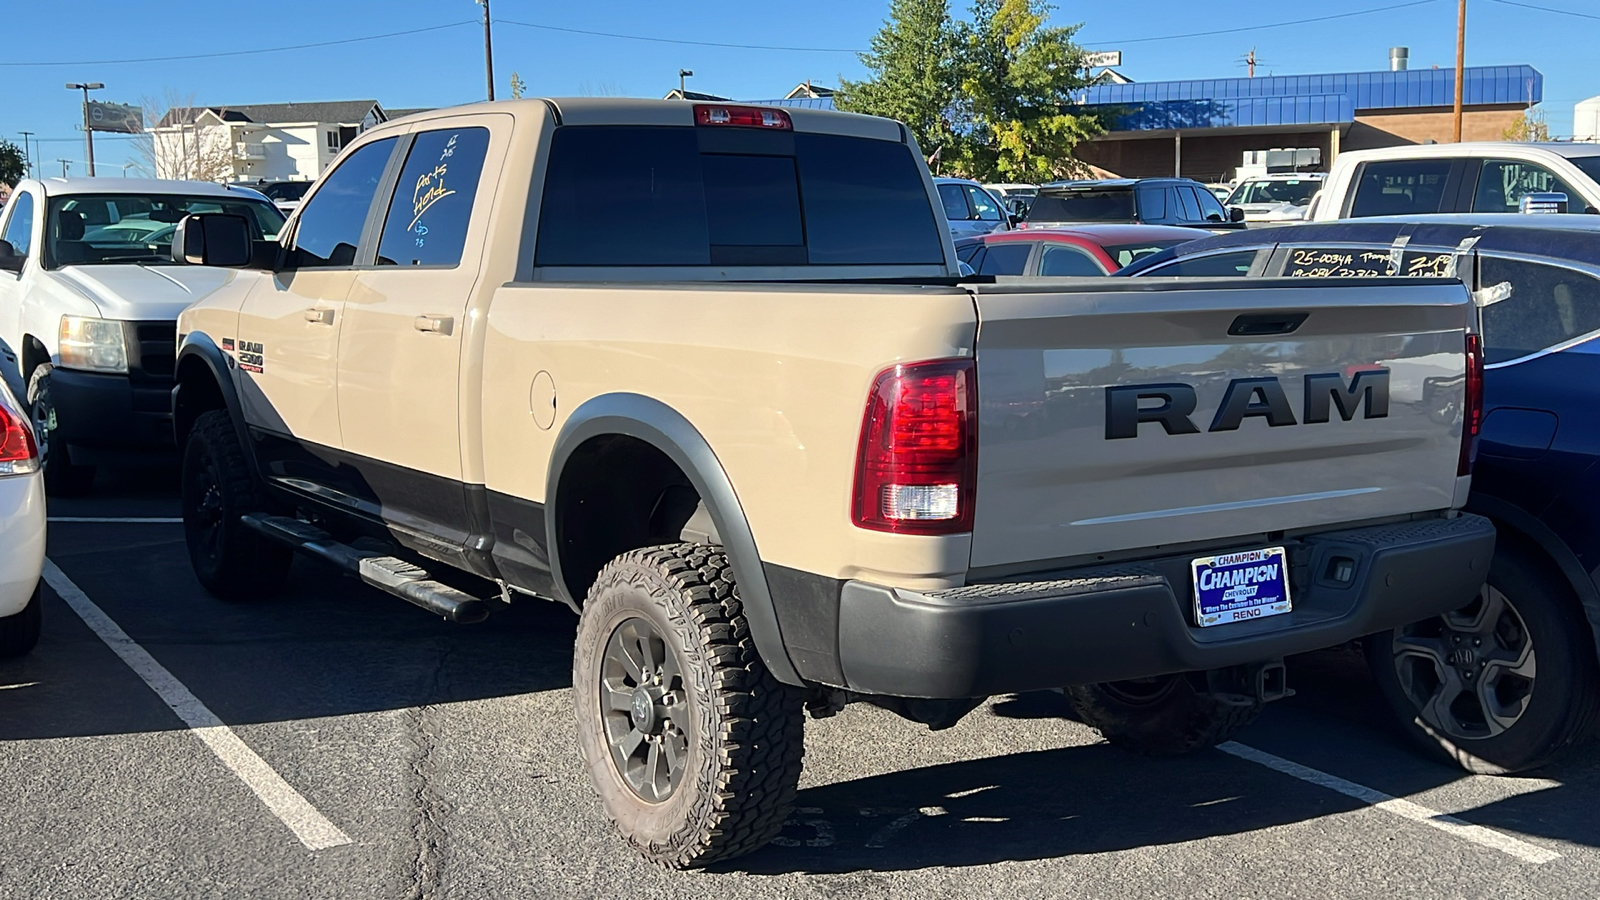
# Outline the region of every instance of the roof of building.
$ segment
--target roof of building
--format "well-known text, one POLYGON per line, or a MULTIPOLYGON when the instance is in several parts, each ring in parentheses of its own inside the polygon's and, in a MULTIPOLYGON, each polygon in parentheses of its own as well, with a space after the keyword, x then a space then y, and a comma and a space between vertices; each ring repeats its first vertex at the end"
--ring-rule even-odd
POLYGON ((376 100, 350 100, 297 103, 282 103, 174 108, 165 114, 156 127, 165 127, 186 121, 191 122, 202 112, 208 111, 225 121, 263 124, 312 122, 357 125, 376 109, 380 121, 389 117, 376 100))
POLYGON ((672 88, 662 99, 673 100, 683 100, 707 102, 730 102, 732 98, 692 91, 681 91, 672 88))
POLYGON ((786 95, 784 99, 815 99, 832 97, 836 93, 835 89, 812 84, 809 80, 799 84, 786 95))
POLYGON ((407 116, 431 111, 436 108, 428 107, 420 107, 416 108, 384 108, 388 120, 394 120, 407 116))
MULTIPOLYGON (((1452 106, 1454 90, 1454 69, 1416 69, 1412 70, 1098 84, 1079 91, 1078 101, 1096 107, 1123 107, 1111 128, 1115 131, 1135 131, 1223 127, 1339 124, 1353 122, 1357 111, 1392 110, 1452 106)), ((1463 80, 1463 106, 1532 105, 1542 101, 1543 74, 1529 65, 1467 67, 1463 80)))
POLYGON ((740 101, 754 104, 826 110, 836 110, 835 97, 831 94, 827 96, 811 97, 787 97, 779 99, 768 99, 740 101))

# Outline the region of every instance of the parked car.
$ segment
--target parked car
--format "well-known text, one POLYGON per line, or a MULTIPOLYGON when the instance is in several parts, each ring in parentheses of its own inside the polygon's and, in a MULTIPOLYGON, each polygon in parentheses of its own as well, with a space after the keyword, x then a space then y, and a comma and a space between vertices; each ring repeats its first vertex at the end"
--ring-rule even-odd
POLYGON ((1326 175, 1322 173, 1299 173, 1295 174, 1273 174, 1248 179, 1239 183, 1224 201, 1225 205, 1242 209, 1246 224, 1284 224, 1304 220, 1312 199, 1323 183, 1326 175))
POLYGON ((42 617, 39 583, 45 552, 47 518, 39 455, 30 418, 8 384, 0 378, 0 659, 20 656, 32 650, 40 637, 42 617))
POLYGON ((982 186, 1003 202, 1011 213, 1019 217, 1023 217, 1037 195, 1039 185, 1023 183, 1005 183, 1001 184, 986 184, 982 186))
POLYGON ((1227 230, 1242 229, 1243 213, 1230 213, 1203 185, 1190 179, 1170 178, 1142 178, 1060 182, 1043 185, 1023 222, 1027 229, 1094 222, 1099 223, 1155 224, 1227 230))
POLYGON ((1600 144, 1586 143, 1468 142, 1447 144, 1415 145, 1342 153, 1337 157, 1306 219, 1310 221, 1330 221, 1344 218, 1441 213, 1518 213, 1520 198, 1529 193, 1560 192, 1569 195, 1568 213, 1600 212, 1600 144))
MULTIPOLYGON (((1495 520, 1500 536, 1486 588, 1462 610, 1374 636, 1367 643, 1373 673, 1398 723, 1429 751, 1479 773, 1513 772, 1540 766, 1590 736, 1600 702, 1600 564, 1600 310, 1600 216, 1473 214, 1375 218, 1308 225, 1199 240, 1143 260, 1121 273, 1145 276, 1246 274, 1265 277, 1440 276, 1463 278, 1482 300, 1481 323, 1485 359, 1484 418, 1468 508, 1495 520)), ((1434 404, 1440 418, 1460 418, 1450 400, 1434 404)))
POLYGON ((1281 658, 1458 607, 1479 590, 1493 548, 1492 526, 1455 508, 1465 495, 1458 461, 1472 438, 1411 400, 1425 374, 1449 379, 1439 396, 1476 410, 1472 299, 1460 284, 1411 280, 1359 295, 1306 284, 1134 285, 1101 277, 1067 284, 957 284, 958 264, 922 154, 901 124, 869 116, 717 103, 588 98, 510 101, 434 111, 363 131, 311 190, 273 256, 248 254, 248 222, 223 214, 189 216, 183 224, 182 257, 241 267, 237 279, 183 311, 174 417, 185 447, 182 518, 197 580, 217 596, 257 596, 283 588, 294 549, 452 621, 477 622, 514 596, 553 598, 579 612, 573 667, 574 733, 603 808, 632 847, 666 867, 695 867, 758 849, 783 829, 801 777, 805 708, 824 716, 865 695, 917 723, 947 728, 992 694, 1065 687, 1079 713, 1116 744, 1174 755, 1224 740, 1285 691, 1281 658), (1277 338, 1268 378, 1234 325, 1283 327, 1279 310, 1299 310, 1331 327, 1277 338), (1293 428, 1285 394, 1308 378, 1328 391, 1308 402, 1310 420, 1340 396, 1341 421, 1293 428), (1363 369, 1381 358, 1414 362, 1362 402, 1363 369), (641 184, 669 202, 638 204, 641 184))
POLYGON ((287 214, 297 208, 312 183, 308 181, 279 181, 256 186, 258 190, 287 214))
POLYGON ((1220 183, 1207 183, 1203 186, 1209 191, 1221 202, 1226 203, 1227 199, 1232 192, 1234 187, 1232 184, 1220 183))
POLYGON ((933 179, 953 239, 1012 229, 1015 217, 1002 202, 973 180, 939 177, 933 179))
POLYGON ((975 274, 1006 276, 1097 276, 1109 274, 1136 260, 1172 246, 1205 236, 1197 230, 1167 226, 1135 225, 1084 225, 1071 228, 1030 229, 966 238, 956 242, 957 258, 972 267, 975 274))
POLYGON ((0 220, 0 340, 15 353, 39 443, 46 486, 53 493, 81 492, 91 485, 98 464, 154 462, 174 455, 170 404, 178 311, 236 276, 232 271, 174 267, 170 251, 177 223, 189 213, 222 212, 244 216, 256 240, 272 240, 284 223, 284 214, 253 190, 209 183, 112 178, 22 180, 0 220))

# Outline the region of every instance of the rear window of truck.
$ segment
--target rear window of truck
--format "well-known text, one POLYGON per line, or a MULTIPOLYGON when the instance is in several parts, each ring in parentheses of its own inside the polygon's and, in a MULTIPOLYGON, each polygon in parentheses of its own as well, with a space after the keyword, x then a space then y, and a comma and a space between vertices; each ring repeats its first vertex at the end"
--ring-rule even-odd
POLYGON ((943 264, 943 237, 916 161, 908 145, 889 141, 821 134, 756 132, 669 126, 566 126, 554 133, 542 201, 535 255, 535 266, 751 266, 943 264))

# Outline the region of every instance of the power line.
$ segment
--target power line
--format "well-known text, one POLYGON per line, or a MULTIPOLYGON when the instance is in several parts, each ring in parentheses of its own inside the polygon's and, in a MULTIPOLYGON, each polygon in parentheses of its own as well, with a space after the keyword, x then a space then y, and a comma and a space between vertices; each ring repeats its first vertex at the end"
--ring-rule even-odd
POLYGON ((495 19, 496 23, 543 30, 591 36, 658 43, 750 50, 827 53, 861 53, 858 49, 753 45, 662 38, 586 30, 502 19, 495 19))
POLYGON ((1510 0, 1494 0, 1492 1, 1507 5, 1545 12, 1595 20, 1600 20, 1600 15, 1548 7, 1510 0))
MULTIPOLYGON (((1410 2, 1297 20, 1266 24, 1224 29, 1109 41, 1100 41, 1082 44, 1084 46, 1108 46, 1240 33, 1327 21, 1379 13, 1385 13, 1437 2, 1437 0, 1414 0, 1410 2)), ((1509 0, 1497 0, 1497 2, 1509 2, 1509 0)))
POLYGON ((104 60, 91 60, 44 62, 28 62, 10 61, 0 62, 0 67, 37 67, 94 66, 192 60, 264 54, 358 43, 437 31, 468 25, 480 24, 474 20, 387 33, 312 43, 279 47, 171 56, 104 60))

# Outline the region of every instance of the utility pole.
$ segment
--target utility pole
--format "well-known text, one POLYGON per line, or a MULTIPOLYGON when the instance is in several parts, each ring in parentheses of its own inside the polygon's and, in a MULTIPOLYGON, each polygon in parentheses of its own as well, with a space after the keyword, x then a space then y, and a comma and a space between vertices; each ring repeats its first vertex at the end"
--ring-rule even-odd
POLYGON ((62 164, 62 177, 66 179, 71 161, 68 159, 58 159, 57 161, 62 164))
POLYGON ((89 91, 103 89, 105 84, 96 82, 89 82, 85 83, 66 83, 66 88, 70 90, 83 90, 83 125, 86 138, 88 173, 92 178, 96 173, 91 124, 89 109, 89 91))
POLYGON ((27 131, 21 131, 20 133, 24 138, 23 152, 24 150, 25 171, 29 172, 33 177, 37 177, 38 173, 34 165, 31 160, 31 152, 29 148, 29 139, 35 133, 27 131))
POLYGON ((690 77, 694 74, 692 70, 680 69, 678 73, 680 80, 680 99, 687 99, 685 87, 686 83, 686 77, 690 77))
POLYGON ((491 101, 495 100, 494 75, 492 57, 492 43, 490 5, 490 0, 474 0, 483 6, 484 12, 483 22, 484 30, 484 46, 487 88, 487 99, 491 101))
POLYGON ((1464 48, 1466 5, 1466 0, 1458 0, 1458 13, 1455 76, 1453 111, 1453 140, 1458 143, 1462 140, 1464 62, 1464 48))

